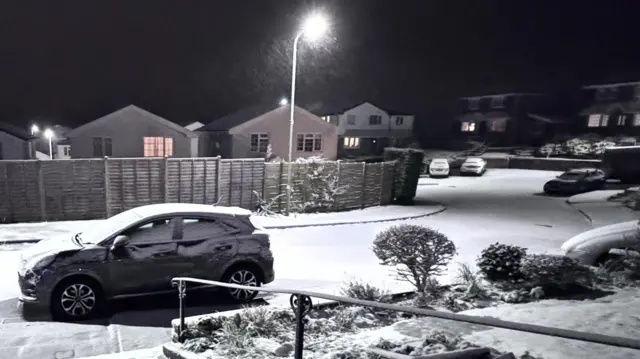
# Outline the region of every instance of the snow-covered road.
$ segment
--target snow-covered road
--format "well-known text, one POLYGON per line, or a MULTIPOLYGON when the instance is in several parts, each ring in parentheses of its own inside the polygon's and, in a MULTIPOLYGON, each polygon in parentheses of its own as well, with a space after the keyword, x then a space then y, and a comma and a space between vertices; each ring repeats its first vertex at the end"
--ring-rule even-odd
MULTIPOLYGON (((456 262, 474 262, 481 249, 492 243, 499 242, 521 245, 535 252, 552 252, 557 250, 564 241, 573 235, 591 228, 591 223, 579 212, 566 203, 564 198, 556 198, 539 195, 544 182, 557 174, 552 172, 495 169, 478 178, 421 179, 418 194, 418 205, 434 201, 446 204, 449 209, 432 217, 407 221, 437 228, 455 242, 459 253, 456 262)), ((0 351, 10 358, 79 357, 160 345, 169 338, 169 320, 177 315, 175 297, 164 300, 153 299, 121 308, 111 319, 92 324, 68 324, 45 322, 26 322, 22 320, 16 307, 17 288, 15 270, 17 262, 17 251, 0 251, 0 301, 0 327, 0 351)), ((379 265, 369 249, 376 234, 394 223, 372 223, 366 224, 272 230, 272 247, 275 257, 276 280, 271 286, 307 289, 326 292, 337 292, 342 281, 353 278, 362 279, 393 290, 404 289, 389 276, 389 270, 379 265)), ((623 208, 611 207, 603 216, 603 221, 614 223, 635 218, 633 213, 623 208)), ((219 309, 205 299, 198 308, 189 307, 187 311, 189 315, 201 314, 219 309)), ((454 263, 442 280, 448 280, 457 268, 454 263)), ((273 303, 284 303, 288 298, 284 296, 270 299, 273 303)))

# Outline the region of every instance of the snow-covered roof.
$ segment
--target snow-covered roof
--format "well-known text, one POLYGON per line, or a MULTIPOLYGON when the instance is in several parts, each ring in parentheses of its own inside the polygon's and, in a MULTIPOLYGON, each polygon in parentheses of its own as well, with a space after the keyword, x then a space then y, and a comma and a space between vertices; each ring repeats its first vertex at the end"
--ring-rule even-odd
POLYGON ((610 83, 604 84, 597 84, 585 86, 582 88, 586 89, 605 88, 610 88, 624 86, 636 85, 640 85, 640 81, 633 81, 631 82, 610 83))
POLYGON ((224 214, 238 216, 248 216, 252 213, 249 210, 237 207, 229 207, 200 204, 178 203, 163 203, 159 204, 155 204, 138 207, 133 210, 137 215, 144 217, 148 217, 166 214, 177 213, 194 213, 217 214, 224 214))

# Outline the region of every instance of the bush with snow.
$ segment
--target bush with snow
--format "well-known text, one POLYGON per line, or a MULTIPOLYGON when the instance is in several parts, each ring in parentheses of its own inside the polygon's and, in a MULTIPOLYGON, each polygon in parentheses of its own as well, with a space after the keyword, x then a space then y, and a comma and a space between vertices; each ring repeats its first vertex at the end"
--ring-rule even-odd
POLYGON ((426 291, 433 282, 433 276, 441 273, 446 267, 450 261, 457 253, 454 243, 443 234, 436 230, 423 226, 402 224, 390 227, 377 235, 373 244, 373 252, 380 261, 382 265, 393 266, 399 279, 410 283, 415 286, 419 294, 426 294, 426 291))
POLYGON ((348 190, 348 186, 340 186, 337 165, 333 162, 328 162, 320 157, 309 157, 307 158, 299 158, 295 161, 298 164, 296 173, 294 174, 292 191, 295 199, 292 203, 292 211, 299 212, 329 212, 335 210, 338 204, 338 196, 344 193, 348 190))
POLYGON ((371 285, 368 283, 363 282, 354 280, 355 281, 349 281, 345 283, 341 290, 342 295, 350 298, 362 300, 382 302, 388 302, 390 299, 390 293, 387 291, 371 285))
POLYGON ((527 283, 532 286, 540 286, 545 287, 552 286, 562 288, 566 288, 574 285, 591 286, 594 280, 594 274, 588 267, 581 265, 574 259, 561 255, 536 254, 527 256, 522 260, 521 271, 527 283))
POLYGON ((526 249, 521 247, 510 245, 495 243, 482 250, 481 254, 476 263, 482 274, 490 281, 505 281, 513 283, 521 279, 522 275, 520 270, 521 260, 526 256, 526 249))

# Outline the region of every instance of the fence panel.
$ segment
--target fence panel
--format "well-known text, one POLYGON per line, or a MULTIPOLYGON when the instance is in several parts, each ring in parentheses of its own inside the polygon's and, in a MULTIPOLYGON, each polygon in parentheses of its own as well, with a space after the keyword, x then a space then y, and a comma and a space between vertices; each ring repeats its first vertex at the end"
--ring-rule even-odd
POLYGON ((42 215, 40 196, 38 171, 38 161, 0 161, 0 175, 2 179, 2 201, 0 201, 0 211, 2 220, 6 222, 27 221, 32 221, 41 219, 42 215))
POLYGON ((37 164, 42 167, 40 172, 43 192, 39 199, 45 202, 41 220, 84 220, 106 217, 104 159, 84 159, 77 160, 42 161, 37 164))

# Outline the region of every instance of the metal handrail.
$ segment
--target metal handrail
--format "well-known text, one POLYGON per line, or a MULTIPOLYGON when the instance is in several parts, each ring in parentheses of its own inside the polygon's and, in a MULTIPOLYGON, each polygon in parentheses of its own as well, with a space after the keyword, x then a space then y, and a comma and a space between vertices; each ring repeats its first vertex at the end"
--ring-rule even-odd
POLYGON ((316 292, 270 287, 253 287, 187 277, 177 277, 172 279, 172 285, 178 287, 179 295, 179 307, 180 323, 178 336, 179 341, 183 341, 184 321, 184 298, 186 294, 186 282, 197 283, 221 287, 271 293, 291 294, 290 303, 296 314, 296 330, 295 359, 302 359, 302 342, 304 325, 303 321, 304 317, 312 308, 311 297, 320 298, 339 302, 424 316, 482 325, 550 336, 636 350, 640 350, 640 340, 550 327, 502 320, 491 317, 483 317, 444 312, 427 309, 409 307, 352 298, 316 292))

